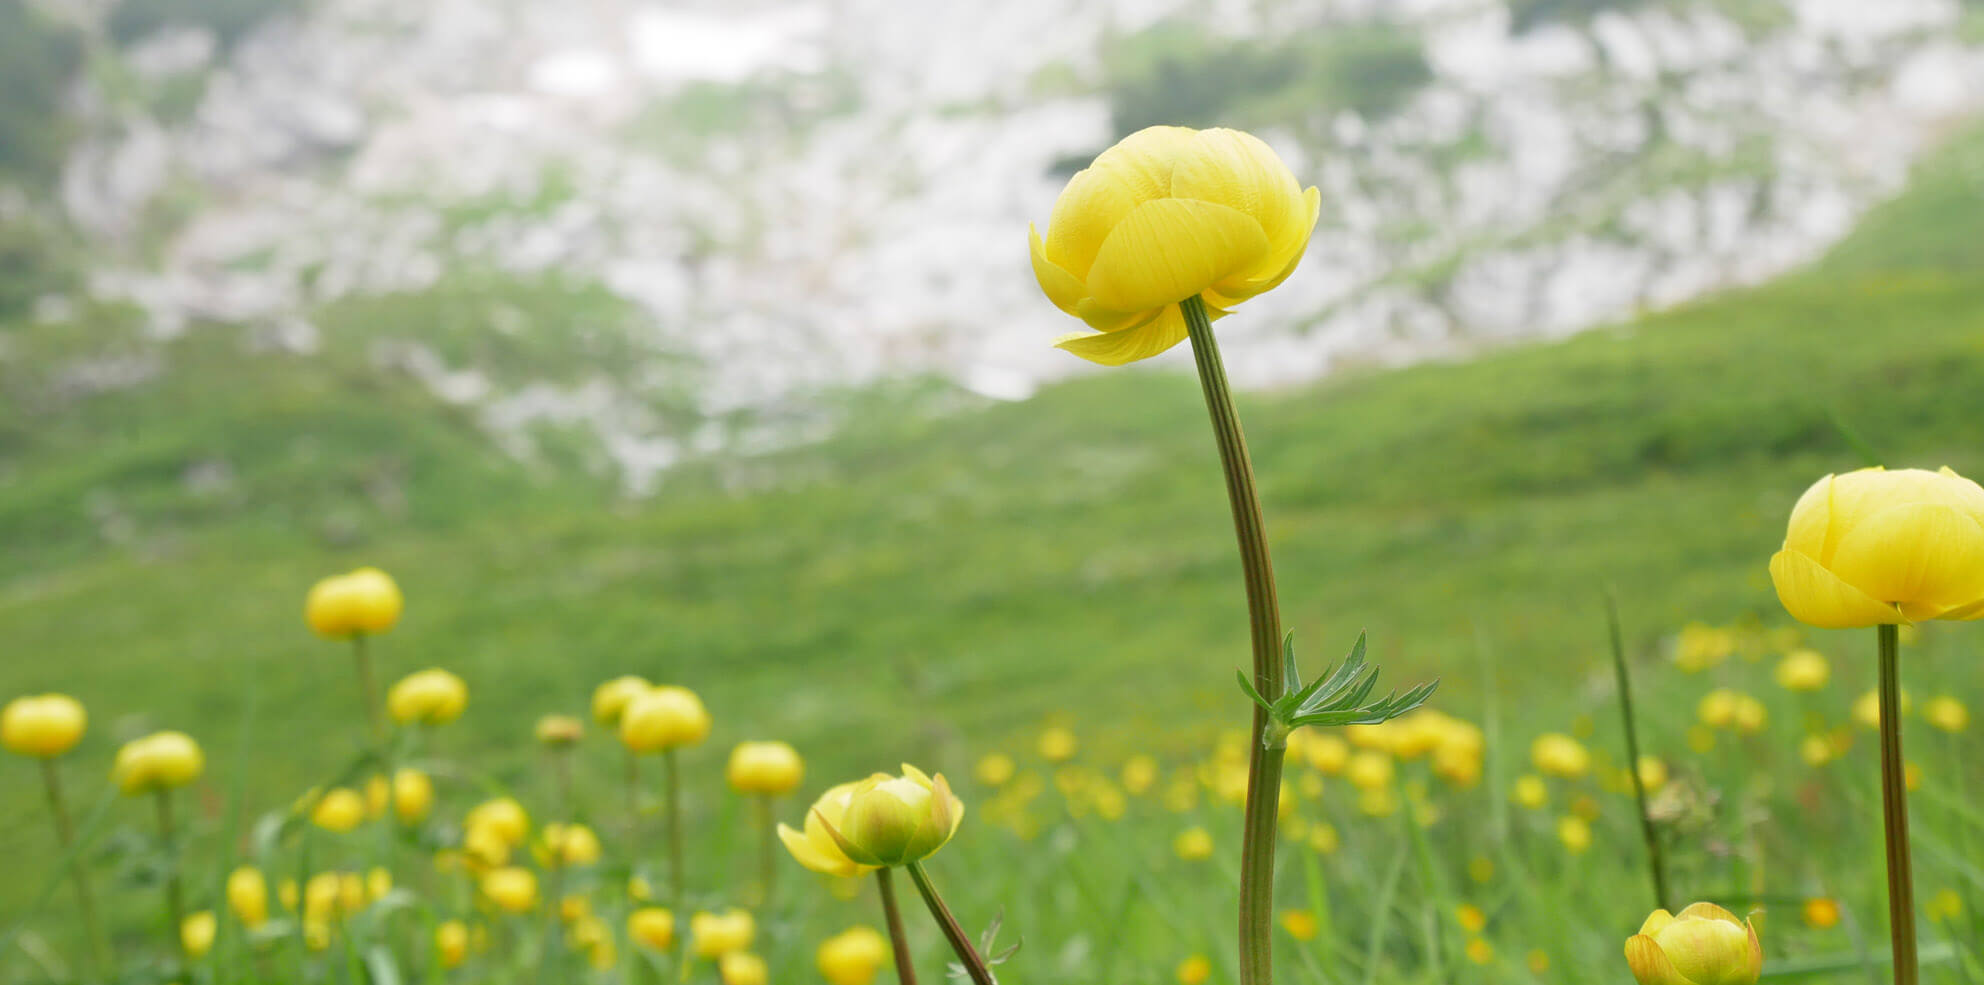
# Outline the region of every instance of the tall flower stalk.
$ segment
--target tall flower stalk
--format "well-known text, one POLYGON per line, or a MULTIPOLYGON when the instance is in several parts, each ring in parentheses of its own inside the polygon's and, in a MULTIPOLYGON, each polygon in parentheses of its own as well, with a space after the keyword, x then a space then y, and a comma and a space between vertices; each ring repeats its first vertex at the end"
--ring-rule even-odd
POLYGON ((884 867, 875 870, 876 878, 890 940, 899 985, 916 985, 916 979, 896 893, 891 869, 884 867))
POLYGON ((1880 753, 1890 931, 1895 985, 1917 985, 1919 975, 1904 760, 1902 755, 1898 625, 1889 623, 1876 626, 1879 664, 1880 753))

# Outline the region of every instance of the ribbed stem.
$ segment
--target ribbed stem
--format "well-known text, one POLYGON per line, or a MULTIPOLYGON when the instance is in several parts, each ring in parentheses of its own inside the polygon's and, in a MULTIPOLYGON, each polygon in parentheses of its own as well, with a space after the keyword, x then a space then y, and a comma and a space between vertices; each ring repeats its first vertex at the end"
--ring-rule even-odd
POLYGON ((937 892, 920 863, 912 862, 907 867, 910 874, 932 916, 975 985, 996 985, 996 981, 985 962, 937 892))
MULTIPOLYGON (((86 866, 81 853, 71 857, 71 873, 77 897, 79 916, 84 937, 85 967, 93 969, 101 956, 102 938, 88 881, 86 866)), ((75 837, 73 825, 68 812, 58 769, 53 757, 40 760, 47 796, 60 847, 64 854, 73 853, 75 837)))
POLYGON ((899 985, 916 985, 916 978, 894 886, 892 869, 885 867, 875 871, 892 947, 899 985))
POLYGON ((1647 794, 1639 767, 1641 761, 1629 672, 1626 661, 1616 598, 1608 591, 1606 599, 1610 639, 1628 756, 1628 767, 1636 798, 1641 831, 1646 849, 1656 909, 1666 909, 1668 897, 1662 852, 1648 806, 1647 794))
MULTIPOLYGON (((1203 301, 1195 296, 1181 303, 1200 380, 1218 446, 1243 569, 1248 606, 1255 687, 1270 700, 1280 697, 1283 685, 1278 657, 1281 627, 1270 556, 1252 466, 1223 365, 1203 301)), ((1242 847, 1239 915, 1240 985, 1269 985, 1272 980, 1272 926, 1274 862, 1280 781, 1285 747, 1281 740, 1265 741, 1268 725, 1267 710, 1256 706, 1253 711, 1251 753, 1242 847)))
POLYGON ((165 891, 173 950, 184 960, 188 957, 185 950, 183 929, 185 916, 183 890, 179 871, 180 855, 171 803, 171 791, 159 788, 155 794, 159 831, 167 862, 165 891))
POLYGON ((1885 832, 1888 894, 1895 985, 1917 985, 1919 977, 1904 764, 1902 756, 1898 626, 1891 624, 1877 626, 1879 657, 1879 691, 1883 816, 1885 832))

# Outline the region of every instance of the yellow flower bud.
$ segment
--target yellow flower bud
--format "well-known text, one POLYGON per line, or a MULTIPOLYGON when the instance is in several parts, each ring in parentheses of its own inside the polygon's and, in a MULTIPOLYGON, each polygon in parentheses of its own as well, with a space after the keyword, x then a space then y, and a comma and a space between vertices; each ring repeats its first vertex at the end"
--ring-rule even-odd
POLYGON ((905 763, 900 777, 877 774, 858 783, 850 793, 844 817, 839 825, 826 824, 826 831, 847 858, 867 866, 903 866, 930 856, 948 842, 963 819, 964 807, 940 773, 933 778, 905 763))
POLYGON ((837 785, 827 790, 808 810, 803 823, 803 832, 782 824, 778 825, 778 835, 795 859, 808 869, 828 875, 849 878, 867 873, 876 867, 856 863, 845 854, 828 829, 842 826, 853 791, 864 781, 855 781, 837 785))
POLYGON ((364 819, 366 813, 364 801, 357 792, 348 788, 333 788, 319 796, 311 810, 311 822, 320 828, 337 833, 349 832, 358 826, 364 819))
POLYGON ((364 882, 366 899, 370 902, 376 902, 388 895, 391 891, 393 886, 393 879, 390 871, 383 867, 373 867, 367 871, 364 882))
POLYGON ((529 833, 529 817, 517 801, 508 797, 499 797, 481 803, 470 810, 464 819, 464 828, 468 830, 483 829, 508 846, 521 845, 529 833))
POLYGON ((673 945, 675 934, 675 918, 673 912, 665 908, 655 907, 644 907, 633 911, 629 916, 627 932, 630 940, 639 946, 656 951, 665 951, 673 945))
POLYGON ((544 826, 539 854, 547 867, 563 867, 586 866, 597 863, 601 855, 601 845, 595 832, 585 825, 551 823, 544 826))
POLYGON ((261 872, 253 867, 243 866, 235 869, 229 874, 225 886, 225 893, 230 909, 242 925, 252 930, 260 927, 268 918, 268 892, 266 880, 261 872))
POLYGON ((592 714, 596 723, 606 728, 617 728, 627 704, 635 697, 651 690, 654 685, 639 676, 628 675, 609 680, 596 688, 592 698, 592 714))
POLYGON ((1035 276, 1049 300, 1096 331, 1062 339, 1055 344, 1091 361, 1115 366, 1161 353, 1185 338, 1186 331, 1179 304, 1189 298, 1200 297, 1215 316, 1278 285, 1299 263, 1317 219, 1321 199, 1315 187, 1304 191, 1273 150, 1254 136, 1235 130, 1153 126, 1124 138, 1071 179, 1053 207, 1046 239, 1030 226, 1030 248, 1035 276))
POLYGON ((567 747, 577 743, 583 737, 584 729, 583 723, 577 717, 566 715, 546 715, 538 720, 535 727, 535 736, 540 743, 555 748, 567 747))
POLYGON ((1762 951, 1753 925, 1710 903, 1695 903, 1676 915, 1657 909, 1644 923, 1639 933, 1626 941, 1624 954, 1639 985, 1754 985, 1761 973, 1762 951))
POLYGON ((133 795, 185 786, 198 778, 204 767, 204 757, 198 745, 188 736, 178 731, 167 731, 153 734, 127 743, 119 749, 113 764, 112 776, 122 792, 133 795))
POLYGON ((1176 968, 1175 975, 1178 985, 1202 985, 1210 979, 1212 968, 1210 960, 1203 955, 1194 954, 1183 960, 1176 968))
POLYGON ((1479 934, 1486 926, 1486 913, 1474 904, 1464 903, 1456 907, 1456 920, 1462 929, 1472 934, 1479 934))
POLYGON ((537 882, 534 874, 526 869, 515 867, 505 867, 493 870, 485 874, 480 881, 480 888, 483 896, 500 909, 508 913, 519 914, 528 912, 537 905, 537 882))
POLYGON ((1589 823, 1586 819, 1574 814, 1560 818, 1557 831, 1560 840, 1568 852, 1573 855, 1581 855, 1591 847, 1593 835, 1589 823))
POLYGON ((361 634, 378 634, 390 630, 399 619, 403 606, 403 596, 391 577, 376 568, 364 567, 346 574, 324 578, 312 587, 306 597, 305 619, 312 630, 326 638, 343 638, 361 634))
POLYGON ((1802 919, 1808 926, 1817 929, 1830 929, 1838 925, 1841 919, 1841 910, 1837 901, 1827 897, 1815 897, 1805 901, 1801 908, 1802 919))
POLYGON ((83 706, 71 696, 53 693, 37 696, 24 696, 9 702, 0 712, 0 745, 17 754, 39 758, 53 758, 66 752, 78 743, 86 731, 87 717, 83 706))
POLYGON ((776 741, 743 742, 734 748, 728 763, 726 774, 730 786, 738 793, 771 796, 783 795, 797 788, 804 777, 803 762, 794 748, 787 743, 776 741))
POLYGON ((750 946, 755 935, 755 922, 749 912, 739 909, 731 909, 721 914, 703 911, 693 914, 690 923, 692 950, 698 958, 715 958, 727 954, 744 951, 750 946))
POLYGON ((203 910, 188 915, 183 919, 180 929, 182 945, 189 958, 198 959, 205 956, 211 949, 214 943, 217 931, 217 920, 213 912, 203 910))
POLYGON ((624 708, 619 725, 620 737, 627 748, 638 753, 650 753, 699 743, 707 737, 711 726, 710 717, 699 698, 690 690, 677 686, 663 686, 654 688, 632 698, 624 708))
POLYGON ((1746 694, 1739 694, 1736 698, 1733 712, 1733 723, 1738 731, 1747 734, 1755 734, 1761 731, 1767 722, 1767 711, 1760 701, 1754 697, 1746 694))
POLYGON ((1830 674, 1828 661, 1820 654, 1810 649, 1800 649, 1787 654, 1779 663, 1775 672, 1775 679, 1780 686, 1790 691, 1809 692, 1823 689, 1829 681, 1830 674))
POLYGON ((1011 780, 1016 771, 1016 765, 1011 757, 1002 753, 989 753, 979 760, 974 771, 975 778, 982 784, 989 787, 999 787, 1011 780))
POLYGON ((399 724, 441 725, 454 721, 464 712, 468 701, 468 692, 464 681, 456 675, 443 669, 433 668, 412 673, 394 684, 387 694, 387 709, 392 719, 399 724))
POLYGON ((871 985, 881 968, 892 961, 889 945, 879 932, 868 926, 855 926, 824 941, 817 950, 816 961, 819 972, 830 985, 871 985))
POLYGON ((1158 779, 1159 769, 1157 761, 1151 756, 1140 754, 1130 757, 1125 763, 1121 772, 1121 780, 1124 791, 1131 796, 1140 797, 1149 791, 1158 779))
POLYGON ((1539 772, 1568 779, 1582 778, 1590 769, 1590 755, 1584 746, 1571 736, 1560 733, 1547 733, 1540 736, 1533 742, 1531 752, 1532 763, 1539 772))
POLYGON ((1662 759, 1648 755, 1642 755, 1637 764, 1637 770, 1640 783, 1649 794, 1656 792, 1665 786, 1670 778, 1669 769, 1662 759))
POLYGON ((1546 782, 1540 777, 1533 774, 1526 774, 1516 779, 1511 796, 1512 800, 1522 807, 1533 810, 1540 809, 1548 803, 1548 788, 1546 782))
POLYGON ((460 920, 449 920, 440 924, 435 930, 435 946, 443 968, 450 969, 457 967, 466 959, 469 945, 469 935, 467 926, 460 920))
POLYGON ((1311 736, 1304 749, 1307 760, 1312 768, 1327 775, 1339 775, 1347 766, 1351 757, 1351 750, 1348 742, 1333 734, 1311 736))
POLYGON ((1314 939, 1319 929, 1318 920, 1314 914, 1306 910, 1283 910, 1279 918, 1282 927, 1297 941, 1307 942, 1314 939))
POLYGON ((1215 849, 1214 841, 1210 833, 1204 828, 1195 826, 1180 833, 1173 842, 1174 853, 1182 860, 1193 861, 1203 860, 1212 857, 1215 849))
POLYGON ((382 815, 389 807, 400 821, 407 824, 414 824, 424 819, 431 808, 434 794, 431 778, 423 771, 412 768, 401 768, 394 773, 389 796, 387 785, 382 777, 374 776, 368 783, 368 813, 374 816, 382 815))
POLYGON ((1343 773, 1351 784, 1366 792, 1387 789, 1395 776, 1394 763, 1387 753, 1373 749, 1365 749, 1352 754, 1343 773))
POLYGON ((1476 965, 1488 965, 1493 961, 1495 953, 1493 945, 1484 939, 1475 936, 1469 940, 1466 946, 1465 953, 1469 960, 1476 965))
POLYGON ((1051 763, 1065 762, 1073 758, 1078 750, 1079 743, 1073 732, 1061 726, 1050 726, 1042 731, 1037 741, 1037 752, 1044 759, 1051 763))
POLYGON ((1984 488, 1946 468, 1936 472, 1913 469, 1889 471, 1877 467, 1819 479, 1793 506, 1783 547, 1770 560, 1770 572, 1780 600, 1795 619, 1821 628, 1846 628, 1937 619, 1974 619, 1984 614, 1984 488))
POLYGON ((1948 696, 1939 696, 1928 701, 1923 709, 1924 718, 1934 727, 1950 733, 1959 733, 1966 730, 1969 722, 1969 716, 1966 706, 1958 699, 1948 696))
POLYGON ((767 985, 769 978, 767 965, 763 958, 757 955, 740 951, 722 954, 719 960, 719 974, 722 985, 767 985))

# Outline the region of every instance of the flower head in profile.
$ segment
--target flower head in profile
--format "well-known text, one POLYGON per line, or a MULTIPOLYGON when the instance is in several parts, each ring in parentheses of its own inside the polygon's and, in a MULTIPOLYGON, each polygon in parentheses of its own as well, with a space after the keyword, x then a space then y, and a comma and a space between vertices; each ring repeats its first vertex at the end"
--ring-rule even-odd
POLYGON ((845 857, 856 864, 873 867, 902 866, 927 858, 948 842, 963 819, 964 805, 952 792, 942 773, 932 777, 905 763, 901 777, 877 774, 857 783, 848 792, 844 815, 838 824, 822 818, 822 827, 845 857))
POLYGON ((119 749, 113 764, 112 776, 122 792, 132 795, 184 786, 198 778, 204 767, 204 755, 196 742, 181 731, 164 731, 131 741, 119 749))
POLYGON ((1649 916, 1637 934, 1627 940, 1624 954, 1639 985, 1754 985, 1761 973, 1762 951, 1754 925, 1713 904, 1700 901, 1673 915, 1661 908, 1649 916))
POLYGON ((1965 620, 1984 617, 1984 488, 1946 468, 1936 472, 1914 469, 1888 471, 1877 467, 1822 478, 1803 494, 1792 509, 1783 548, 1770 559, 1770 573, 1780 599, 1793 618, 1820 628, 1847 628, 1938 619, 1965 620))
POLYGON ((1093 362, 1115 366, 1160 354, 1186 338, 1187 328, 1179 303, 1197 296, 1215 317, 1281 283, 1301 260, 1318 217, 1321 196, 1314 186, 1304 191, 1276 153, 1257 137, 1237 130, 1157 126, 1126 136, 1074 176, 1055 202, 1045 237, 1030 227, 1029 236, 1033 270, 1041 289, 1054 304, 1095 331, 1059 339, 1056 345, 1093 362))
POLYGON ((21 755, 47 759, 60 756, 79 742, 87 728, 87 716, 83 706, 73 698, 62 694, 17 697, 0 709, 0 746, 21 755))
POLYGON ((870 985, 881 968, 891 960, 888 943, 878 931, 868 926, 855 926, 822 942, 817 951, 816 962, 820 974, 832 985, 870 985))
POLYGON ((383 633, 394 627, 400 617, 404 603, 400 589, 391 577, 377 568, 364 567, 345 574, 328 577, 317 582, 307 593, 305 607, 305 620, 313 631, 326 638, 342 638, 383 633))
POLYGON ((801 831, 784 824, 778 826, 777 833, 794 858, 807 868, 823 874, 844 878, 862 875, 877 867, 856 862, 843 852, 834 837, 828 833, 829 827, 842 826, 853 791, 865 781, 853 781, 831 787, 818 798, 806 814, 801 831))
POLYGON ((671 685, 652 688, 629 699, 620 714, 619 733, 623 743, 629 750, 640 753, 650 753, 699 743, 706 738, 711 727, 710 716, 698 696, 686 688, 671 685))
POLYGON ((790 744, 779 741, 747 741, 735 747, 727 764, 726 777, 733 790, 745 794, 776 796, 791 792, 802 782, 804 775, 803 760, 790 744))
POLYGON ((745 951, 749 948, 755 936, 756 927, 754 918, 748 911, 734 908, 721 913, 701 911, 692 914, 690 921, 691 948, 697 957, 719 958, 725 955, 745 951))
POLYGON ((458 676, 444 669, 431 668, 407 675, 388 689, 387 706, 390 717, 398 724, 442 725, 453 721, 462 714, 468 701, 468 692, 465 682, 458 676))

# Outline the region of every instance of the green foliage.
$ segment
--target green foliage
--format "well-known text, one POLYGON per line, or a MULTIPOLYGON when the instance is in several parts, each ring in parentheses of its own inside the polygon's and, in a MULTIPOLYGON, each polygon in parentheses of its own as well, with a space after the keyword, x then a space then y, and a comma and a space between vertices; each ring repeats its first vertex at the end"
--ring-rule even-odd
POLYGON ((66 85, 81 63, 81 45, 73 32, 50 23, 20 0, 0 0, 0 176, 39 182, 49 180, 61 162, 69 131, 62 112, 62 100, 66 85))
POLYGON ((1167 22, 1113 42, 1103 52, 1111 96, 1111 123, 1118 136, 1155 124, 1250 126, 1273 120, 1302 119, 1344 108, 1379 117, 1399 106, 1431 78, 1418 37, 1407 30, 1385 26, 1334 29, 1271 42, 1221 40, 1193 25, 1167 22))
POLYGON ((1979 236, 1979 202, 1984 200, 1984 128, 1974 128, 1953 137, 1941 152, 1917 171, 1909 193, 1875 210, 1820 266, 1824 274, 1870 274, 1883 272, 1904 275, 1924 273, 1973 274, 1984 272, 1984 236, 1979 236))
POLYGON ((272 16, 302 9, 307 0, 121 0, 111 11, 106 23, 107 33, 120 44, 130 44, 166 27, 179 26, 201 27, 213 31, 223 47, 231 45, 259 23, 272 16))
POLYGON ((65 289, 75 283, 74 244, 66 231, 33 216, 24 216, 12 222, 0 223, 0 323, 26 313, 37 299, 47 294, 65 289))

